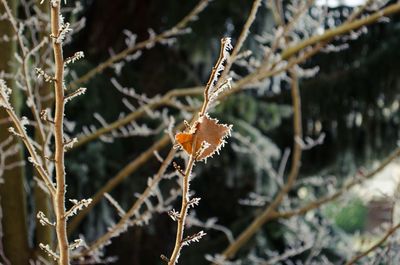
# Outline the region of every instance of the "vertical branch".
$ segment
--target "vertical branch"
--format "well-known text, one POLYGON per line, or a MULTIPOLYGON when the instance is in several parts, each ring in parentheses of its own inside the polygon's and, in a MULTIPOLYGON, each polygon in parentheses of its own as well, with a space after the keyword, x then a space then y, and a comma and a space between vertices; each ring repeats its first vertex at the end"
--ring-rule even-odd
POLYGON ((226 258, 232 258, 240 248, 248 242, 251 238, 265 223, 270 217, 270 216, 279 205, 290 190, 295 182, 296 181, 301 163, 301 156, 302 152, 300 142, 297 140, 302 138, 301 107, 301 100, 299 90, 298 79, 293 69, 291 72, 292 82, 291 93, 293 109, 294 144, 294 148, 290 172, 286 183, 277 195, 271 204, 258 216, 251 223, 239 236, 222 254, 226 258))
POLYGON ((199 113, 199 117, 204 116, 207 111, 211 101, 213 100, 212 96, 217 96, 219 92, 218 91, 220 85, 219 82, 219 75, 223 72, 224 68, 225 70, 224 63, 228 61, 229 55, 228 51, 232 49, 231 40, 230 38, 221 38, 221 44, 219 57, 215 65, 212 69, 212 71, 208 81, 204 90, 204 99, 203 104, 199 113))
POLYGON ((62 42, 59 37, 62 33, 60 27, 60 0, 53 0, 51 3, 51 30, 55 64, 55 78, 54 82, 55 90, 55 103, 54 126, 55 150, 55 156, 56 188, 56 192, 54 200, 55 213, 56 217, 56 231, 59 249, 59 265, 69 265, 69 250, 67 234, 67 229, 65 211, 65 195, 66 191, 65 180, 64 155, 63 130, 64 106, 65 108, 64 95, 64 64, 62 46, 62 42))
MULTIPOLYGON (((187 245, 191 242, 197 241, 204 235, 203 231, 186 239, 183 238, 185 222, 191 202, 189 195, 189 184, 192 170, 196 161, 202 160, 203 158, 199 159, 205 151, 215 141, 211 137, 221 137, 219 140, 219 146, 214 146, 215 150, 219 149, 224 141, 223 138, 230 133, 230 126, 224 125, 218 125, 214 122, 214 129, 211 129, 211 125, 202 129, 202 123, 207 124, 202 120, 207 114, 207 110, 209 106, 217 97, 221 91, 221 87, 218 87, 219 77, 224 68, 224 63, 229 59, 229 52, 232 48, 231 42, 230 38, 221 38, 221 47, 219 57, 213 68, 204 91, 204 99, 203 104, 197 118, 193 121, 194 127, 190 129, 192 139, 190 151, 183 148, 189 155, 189 160, 186 166, 185 172, 181 173, 182 177, 182 198, 181 209, 179 213, 170 216, 177 221, 177 228, 175 244, 173 251, 168 261, 168 265, 172 265, 176 264, 183 246, 187 245), (209 130, 215 134, 210 137, 203 134, 209 130), (221 129, 221 132, 216 131, 221 129)), ((212 152, 208 155, 211 156, 212 152)))
POLYGON ((186 167, 185 173, 182 179, 182 201, 181 208, 177 222, 177 228, 176 239, 174 249, 168 262, 168 265, 172 265, 176 264, 180 254, 183 244, 184 227, 186 218, 187 217, 189 198, 189 188, 190 176, 194 165, 195 159, 194 155, 191 155, 189 159, 188 163, 186 167))

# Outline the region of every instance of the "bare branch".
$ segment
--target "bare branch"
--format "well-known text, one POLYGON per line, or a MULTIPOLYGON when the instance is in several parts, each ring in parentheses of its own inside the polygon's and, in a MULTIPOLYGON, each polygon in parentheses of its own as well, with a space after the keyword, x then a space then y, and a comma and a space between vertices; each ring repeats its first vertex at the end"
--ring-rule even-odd
POLYGON ((349 260, 346 264, 347 265, 351 265, 356 263, 357 261, 366 256, 372 252, 379 247, 382 246, 385 241, 400 228, 400 223, 390 228, 382 238, 377 241, 379 242, 377 242, 365 251, 355 256, 349 260))

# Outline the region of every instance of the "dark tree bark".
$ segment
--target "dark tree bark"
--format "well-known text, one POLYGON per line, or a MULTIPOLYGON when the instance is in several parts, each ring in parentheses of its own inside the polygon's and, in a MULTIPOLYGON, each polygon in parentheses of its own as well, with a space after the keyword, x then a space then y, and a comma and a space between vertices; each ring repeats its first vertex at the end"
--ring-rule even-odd
MULTIPOLYGON (((5 255, 10 261, 12 265, 24 265, 29 264, 29 253, 27 223, 26 198, 24 187, 24 171, 22 166, 17 166, 5 171, 3 176, 1 176, 4 182, 0 186, 1 207, 3 212, 2 226, 4 235, 2 239, 5 255)), ((15 42, 0 42, 0 70, 9 73, 15 72, 11 65, 14 58, 14 53, 16 49, 15 42)), ((22 100, 18 90, 14 89, 15 85, 12 80, 7 80, 8 86, 13 90, 12 94, 12 98, 14 109, 18 112, 19 107, 18 101, 22 100)), ((0 32, 11 37, 14 33, 10 23, 5 19, 0 22, 0 32)), ((0 142, 2 142, 10 136, 8 129, 12 124, 6 122, 0 124, 0 142)), ((23 159, 22 151, 6 160, 6 164, 10 165, 23 159)), ((11 9, 16 13, 17 5, 18 1, 8 1, 11 9)), ((7 116, 4 110, 0 110, 0 120, 7 120, 7 116)), ((4 7, 0 4, 0 14, 4 14, 4 7)), ((14 137, 12 144, 20 144, 14 137)))

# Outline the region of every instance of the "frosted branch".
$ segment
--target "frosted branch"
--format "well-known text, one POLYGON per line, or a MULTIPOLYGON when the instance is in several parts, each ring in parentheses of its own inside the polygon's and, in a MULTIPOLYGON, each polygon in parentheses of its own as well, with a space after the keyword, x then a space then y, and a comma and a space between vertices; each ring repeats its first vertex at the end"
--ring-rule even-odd
POLYGON ((189 236, 184 239, 183 238, 182 245, 183 246, 188 246, 192 243, 199 242, 201 238, 202 238, 207 234, 203 231, 201 231, 193 235, 189 236))
POLYGON ((55 226, 55 222, 50 222, 49 220, 42 211, 40 211, 38 212, 36 217, 37 217, 41 225, 44 226, 48 225, 51 226, 55 226))
POLYGON ((73 205, 65 214, 65 218, 67 218, 67 219, 77 214, 78 211, 80 211, 85 208, 89 206, 89 205, 92 201, 92 199, 90 198, 88 199, 83 199, 79 201, 75 199, 70 199, 69 201, 73 203, 73 205))
POLYGON ((76 97, 81 96, 79 95, 83 95, 85 94, 87 89, 85 88, 80 88, 76 90, 70 94, 66 96, 65 95, 64 102, 67 103, 76 97))
POLYGON ((77 51, 79 52, 76 52, 73 56, 66 58, 64 64, 67 65, 73 63, 74 63, 79 60, 83 58, 84 58, 84 53, 81 51, 77 51))
POLYGON ((46 254, 54 260, 56 261, 59 260, 59 255, 51 249, 49 245, 47 243, 46 245, 42 243, 39 243, 39 246, 44 252, 45 250, 46 254))

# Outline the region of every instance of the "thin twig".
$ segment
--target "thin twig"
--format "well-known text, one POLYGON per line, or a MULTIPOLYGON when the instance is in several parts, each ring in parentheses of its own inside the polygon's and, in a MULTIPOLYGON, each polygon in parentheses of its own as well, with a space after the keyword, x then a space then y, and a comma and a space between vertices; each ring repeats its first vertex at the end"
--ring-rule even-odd
POLYGON ((13 124, 16 130, 28 151, 31 158, 31 162, 32 162, 36 170, 38 171, 39 175, 46 185, 50 192, 50 193, 55 194, 55 189, 54 185, 51 181, 50 177, 46 171, 43 166, 44 161, 41 160, 38 155, 32 141, 29 137, 24 127, 21 123, 21 121, 15 112, 12 108, 5 108, 5 109, 13 124))
POLYGON ((355 256, 348 261, 345 265, 351 265, 356 263, 357 261, 366 256, 379 247, 393 234, 400 228, 400 223, 399 223, 395 226, 390 228, 382 238, 377 242, 365 251, 355 256))
POLYGON ((109 229, 105 234, 101 236, 95 241, 86 249, 84 251, 73 257, 74 259, 86 256, 95 251, 106 244, 112 238, 119 234, 118 232, 124 229, 124 228, 129 222, 132 217, 138 212, 145 201, 150 196, 152 191, 157 187, 159 183, 162 179, 166 170, 174 157, 176 153, 176 149, 172 149, 162 163, 156 175, 152 180, 145 190, 136 201, 132 206, 121 218, 118 223, 109 229))
POLYGON ((184 227, 186 218, 187 217, 189 197, 189 185, 191 173, 196 159, 194 155, 191 155, 189 159, 188 163, 186 167, 185 173, 182 179, 182 200, 181 209, 179 214, 179 218, 177 220, 177 231, 175 244, 174 249, 168 261, 168 265, 172 265, 176 264, 180 254, 183 244, 184 227))
MULTIPOLYGON (((182 177, 182 196, 181 209, 178 216, 174 217, 177 223, 177 229, 174 249, 168 261, 168 265, 173 265, 177 263, 182 247, 192 241, 196 241, 205 234, 202 231, 199 233, 184 239, 184 228, 186 219, 190 205, 189 185, 191 177, 191 173, 198 156, 201 155, 201 149, 195 151, 196 141, 195 139, 192 144, 192 152, 190 154, 186 169, 182 177)), ((209 106, 216 98, 219 88, 214 87, 220 83, 219 76, 224 69, 223 65, 228 59, 229 55, 228 51, 232 48, 230 41, 230 38, 221 38, 221 47, 219 57, 212 70, 204 92, 204 100, 196 121, 192 120, 192 124, 203 118, 207 114, 207 110, 209 106)))

